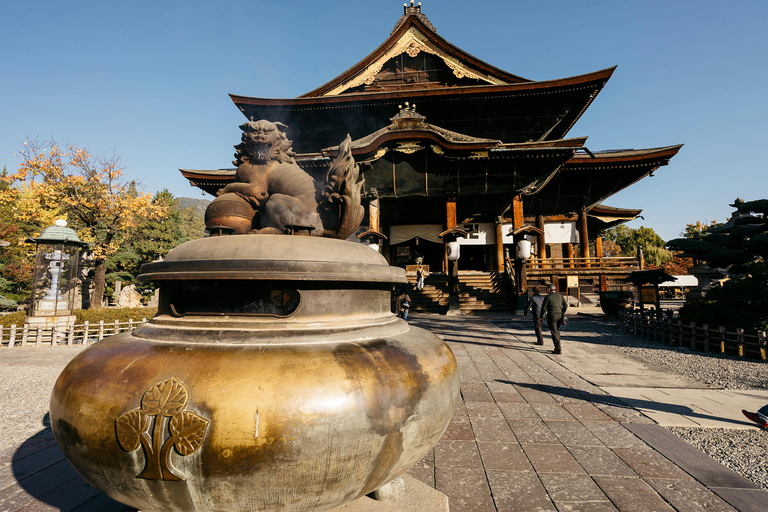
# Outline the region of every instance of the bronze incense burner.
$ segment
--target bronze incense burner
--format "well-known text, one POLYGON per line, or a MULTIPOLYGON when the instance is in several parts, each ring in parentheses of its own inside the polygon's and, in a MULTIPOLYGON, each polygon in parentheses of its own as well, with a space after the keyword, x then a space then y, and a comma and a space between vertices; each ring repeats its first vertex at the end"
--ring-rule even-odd
POLYGON ((390 267, 381 255, 362 244, 320 236, 293 236, 264 233, 210 237, 188 242, 172 250, 164 261, 145 264, 140 280, 160 283, 159 315, 135 331, 112 336, 82 351, 62 372, 52 394, 50 412, 54 436, 68 459, 86 480, 116 500, 144 511, 324 511, 375 491, 407 471, 440 439, 452 416, 460 393, 456 361, 448 346, 433 333, 410 326, 390 312, 391 286, 406 282, 403 269, 390 267))

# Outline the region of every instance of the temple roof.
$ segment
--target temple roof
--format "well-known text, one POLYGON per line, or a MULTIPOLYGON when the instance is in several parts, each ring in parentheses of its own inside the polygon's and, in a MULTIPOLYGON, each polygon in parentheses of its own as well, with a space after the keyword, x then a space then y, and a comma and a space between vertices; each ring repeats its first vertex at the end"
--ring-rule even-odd
POLYGON ((433 26, 421 11, 421 7, 407 7, 388 39, 365 58, 329 82, 301 96, 302 98, 354 93, 395 88, 425 88, 445 86, 478 85, 501 85, 531 81, 495 67, 465 52, 439 36, 433 26), (416 58, 422 53, 436 57, 432 61, 433 67, 417 67, 427 63, 423 58, 421 63, 416 58), (396 60, 405 53, 409 59, 396 60), (435 82, 441 77, 443 83, 435 82))
POLYGON ((544 188, 524 201, 525 215, 550 215, 565 211, 578 211, 582 207, 590 210, 611 196, 654 172, 658 168, 668 164, 670 159, 678 153, 682 145, 636 150, 627 150, 600 152, 591 155, 578 153, 571 158, 544 188))
POLYGON ((368 56, 329 82, 295 99, 261 98, 229 94, 232 100, 247 118, 282 122, 288 126, 288 136, 297 141, 293 148, 300 153, 311 153, 335 145, 348 133, 354 139, 365 137, 385 125, 398 105, 407 101, 418 103, 419 109, 434 125, 473 137, 516 143, 562 139, 595 98, 612 74, 615 67, 587 74, 554 80, 532 81, 494 67, 463 51, 439 36, 419 6, 406 6, 404 14, 389 37, 368 56))

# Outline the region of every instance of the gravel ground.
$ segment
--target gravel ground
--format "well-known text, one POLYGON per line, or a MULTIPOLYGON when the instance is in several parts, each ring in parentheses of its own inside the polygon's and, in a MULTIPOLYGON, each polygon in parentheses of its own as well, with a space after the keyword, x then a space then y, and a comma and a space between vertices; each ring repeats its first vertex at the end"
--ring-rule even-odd
POLYGON ((44 429, 49 428, 48 415, 49 401, 53 387, 58 376, 66 364, 77 354, 82 351, 82 347, 58 347, 52 348, 4 349, 0 356, 0 381, 2 385, 2 394, 0 400, 0 454, 20 445, 29 438, 42 433, 44 429))
POLYGON ((698 448, 720 462, 763 488, 768 490, 768 472, 765 462, 768 458, 768 431, 760 429, 735 429, 676 427, 665 427, 670 431, 698 448))
POLYGON ((612 345, 620 352, 654 364, 666 367, 685 375, 725 389, 734 390, 768 390, 768 363, 714 353, 694 352, 686 348, 673 347, 632 335, 621 330, 617 322, 594 321, 593 320, 575 322, 567 331, 579 331, 579 336, 591 337, 590 342, 612 345))
MULTIPOLYGON (((572 323, 573 334, 590 338, 590 342, 613 345, 619 352, 662 366, 713 385, 732 390, 768 390, 768 362, 748 360, 716 353, 700 353, 684 348, 672 347, 623 332, 617 322, 591 321, 572 323)), ((676 435, 763 488, 768 490, 768 430, 757 427, 753 429, 732 429, 689 427, 665 427, 676 435)))

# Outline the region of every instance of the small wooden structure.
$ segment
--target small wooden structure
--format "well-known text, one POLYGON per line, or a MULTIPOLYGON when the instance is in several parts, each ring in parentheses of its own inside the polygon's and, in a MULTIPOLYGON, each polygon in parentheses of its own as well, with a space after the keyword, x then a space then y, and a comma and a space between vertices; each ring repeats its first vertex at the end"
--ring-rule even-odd
POLYGON ((636 286, 637 290, 637 295, 639 300, 640 308, 644 309, 646 304, 654 304, 657 310, 661 310, 660 303, 659 286, 661 283, 675 281, 675 277, 669 274, 662 269, 656 269, 654 270, 645 270, 633 272, 623 280, 636 286))

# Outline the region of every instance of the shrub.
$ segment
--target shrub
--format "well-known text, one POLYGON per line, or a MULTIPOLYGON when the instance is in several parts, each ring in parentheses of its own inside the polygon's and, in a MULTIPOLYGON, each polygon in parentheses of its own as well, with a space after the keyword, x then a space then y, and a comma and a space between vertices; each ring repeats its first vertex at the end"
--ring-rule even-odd
MULTIPOLYGON (((112 323, 116 320, 120 322, 127 322, 130 318, 137 322, 141 322, 142 318, 150 319, 157 314, 157 308, 103 308, 99 309, 76 310, 72 313, 76 316, 75 324, 81 324, 87 321, 91 324, 98 324, 101 319, 105 324, 112 323)), ((8 315, 4 315, 0 316, 0 325, 7 326, 14 324, 20 326, 24 324, 26 316, 26 312, 15 312, 8 315)))

